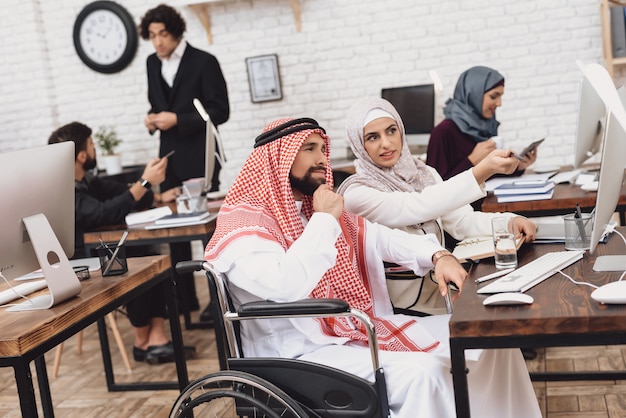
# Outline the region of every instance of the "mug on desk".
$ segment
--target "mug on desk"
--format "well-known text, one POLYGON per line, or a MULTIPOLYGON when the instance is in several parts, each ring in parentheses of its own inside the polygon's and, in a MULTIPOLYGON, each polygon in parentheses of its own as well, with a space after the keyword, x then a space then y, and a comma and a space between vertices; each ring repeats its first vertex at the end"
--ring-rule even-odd
POLYGON ((176 197, 176 203, 177 213, 182 214, 196 212, 200 209, 196 206, 200 203, 199 201, 203 199, 201 196, 193 197, 184 194, 176 197))

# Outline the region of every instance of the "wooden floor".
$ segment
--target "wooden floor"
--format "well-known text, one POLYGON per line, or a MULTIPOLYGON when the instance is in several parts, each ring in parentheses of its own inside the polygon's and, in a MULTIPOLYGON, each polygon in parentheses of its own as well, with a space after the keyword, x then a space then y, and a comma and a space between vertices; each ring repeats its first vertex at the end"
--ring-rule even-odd
MULTIPOLYGON (((53 351, 46 356, 56 417, 67 418, 109 417, 122 418, 166 417, 177 395, 177 391, 107 392, 96 328, 94 324, 84 332, 82 355, 77 354, 75 337, 70 338, 65 344, 59 375, 56 379, 52 378, 53 351)), ((544 418, 585 418, 626 417, 626 381, 597 382, 538 382, 534 384, 544 418)), ((536 360, 526 362, 531 371, 583 370, 626 370, 626 346, 586 347, 540 349, 536 360)), ((189 375, 192 380, 218 369, 212 330, 184 330, 185 345, 195 345, 197 352, 196 358, 188 360, 189 375)), ((173 364, 157 365, 152 366, 131 360, 134 369, 129 374, 125 369, 121 358, 112 338, 110 338, 115 375, 117 383, 144 380, 175 380, 175 369, 173 364)), ((0 371, 0 417, 21 417, 12 369, 3 367, 0 371)), ((118 323, 131 356, 132 339, 132 329, 124 316, 118 314, 118 323)), ((206 300, 206 283, 199 277, 197 286, 201 300, 206 300)))

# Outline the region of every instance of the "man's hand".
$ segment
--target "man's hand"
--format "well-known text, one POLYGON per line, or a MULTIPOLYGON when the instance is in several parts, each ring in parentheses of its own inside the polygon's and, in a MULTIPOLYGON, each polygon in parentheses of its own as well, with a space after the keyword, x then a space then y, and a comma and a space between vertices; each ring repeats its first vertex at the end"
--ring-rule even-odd
POLYGON ((142 175, 142 178, 148 181, 153 185, 157 185, 161 183, 165 180, 165 175, 168 159, 166 158, 161 159, 157 158, 150 161, 146 166, 142 175))
POLYGON ((148 114, 144 119, 144 124, 151 134, 155 131, 157 130, 156 124, 153 122, 153 118, 154 114, 148 114))
POLYGON ((441 295, 444 296, 449 292, 448 283, 451 282, 455 283, 459 291, 457 295, 452 299, 455 300, 459 297, 465 281, 467 277, 467 273, 463 267, 462 267, 457 258, 451 255, 447 255, 438 259, 434 271, 435 279, 438 285, 441 295))
POLYGON ((473 173, 478 183, 482 183, 495 174, 511 174, 516 170, 520 162, 517 158, 512 157, 510 150, 502 150, 496 149, 488 154, 483 160, 472 168, 473 173))
POLYGON ((167 190, 162 193, 158 196, 158 200, 163 203, 168 203, 176 200, 177 197, 181 195, 181 189, 178 187, 174 187, 172 188, 167 190))
POLYGON ((471 163, 475 166, 485 158, 491 152, 496 149, 496 142, 489 138, 488 140, 477 143, 472 151, 468 157, 471 163))
POLYGON ((150 130, 150 126, 153 126, 158 129, 162 131, 168 130, 177 125, 177 117, 176 113, 165 111, 163 112, 148 114, 144 122, 144 123, 150 130))
POLYGON ((527 243, 531 242, 535 239, 537 226, 533 222, 526 218, 522 216, 517 216, 512 219, 514 226, 515 236, 517 240, 523 233, 525 236, 525 242, 527 243))
POLYGON ((313 194, 313 208, 315 212, 323 212, 328 213, 339 219, 343 210, 344 204, 343 196, 336 193, 332 190, 330 186, 326 184, 321 184, 313 194))

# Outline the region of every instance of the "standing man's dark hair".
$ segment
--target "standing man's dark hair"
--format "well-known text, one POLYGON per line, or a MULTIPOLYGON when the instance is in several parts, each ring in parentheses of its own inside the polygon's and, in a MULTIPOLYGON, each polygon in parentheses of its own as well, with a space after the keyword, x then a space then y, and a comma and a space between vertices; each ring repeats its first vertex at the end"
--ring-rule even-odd
MULTIPOLYGON (((146 12, 139 25, 141 37, 151 42, 155 50, 147 59, 148 98, 150 107, 143 123, 151 134, 159 130, 160 140, 159 156, 163 156, 172 151, 177 151, 170 159, 167 169, 165 181, 161 185, 161 190, 179 187, 185 180, 205 176, 206 123, 194 106, 194 99, 198 99, 206 110, 213 124, 217 126, 227 121, 229 117, 229 104, 226 82, 216 57, 189 44, 183 36, 186 27, 183 19, 175 9, 166 5, 160 5, 146 12)), ((183 278, 178 277, 181 312, 199 309, 194 287, 193 274, 183 278)), ((170 245, 172 263, 191 259, 191 248, 189 243, 175 243, 170 245)), ((219 190, 219 175, 221 167, 216 157, 210 192, 219 190)), ((208 311, 202 317, 210 320, 208 311)))
POLYGON ((142 19, 139 28, 140 36, 145 40, 150 40, 149 25, 152 23, 163 23, 166 29, 175 39, 181 39, 186 29, 186 25, 185 21, 179 13, 173 8, 167 5, 161 4, 155 8, 148 10, 142 19))

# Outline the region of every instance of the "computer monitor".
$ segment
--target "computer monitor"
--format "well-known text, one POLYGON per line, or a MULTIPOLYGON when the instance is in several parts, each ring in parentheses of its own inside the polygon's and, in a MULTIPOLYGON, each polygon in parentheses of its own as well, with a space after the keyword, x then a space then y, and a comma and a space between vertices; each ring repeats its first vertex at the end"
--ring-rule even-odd
POLYGON ((597 154, 601 150, 604 133, 607 110, 607 106, 621 106, 622 102, 609 73, 602 65, 595 63, 585 65, 578 63, 583 73, 580 83, 579 91, 575 146, 574 168, 578 168, 587 160, 597 154))
POLYGON ((606 108, 600 97, 587 79, 583 77, 580 82, 576 131, 574 168, 578 168, 587 160, 595 155, 600 151, 606 116, 606 108))
POLYGON ((407 143, 421 145, 427 145, 432 130, 435 122, 435 109, 436 97, 434 84, 426 84, 403 87, 387 88, 382 89, 381 93, 381 97, 389 101, 397 110, 404 124, 407 143))
POLYGON ((193 101, 195 108, 206 123, 205 153, 205 174, 202 188, 201 195, 210 198, 216 198, 226 193, 221 191, 215 192, 209 192, 212 185, 212 180, 214 172, 216 158, 223 167, 226 160, 224 147, 220 135, 215 126, 212 122, 208 113, 202 104, 199 99, 195 98, 193 101), (217 145, 218 151, 216 154, 216 146, 217 145))
MULTIPOLYGON (((603 141, 604 142, 601 161, 594 220, 589 252, 594 254, 600 238, 615 211, 621 192, 624 175, 624 169, 626 165, 626 112, 623 108, 609 109, 603 141)), ((626 255, 607 255, 597 257, 594 267, 595 271, 626 271, 626 255)))
POLYGON ((61 143, 35 148, 0 154, 0 178, 4 179, 0 184, 0 229, 2 236, 0 240, 0 271, 9 280, 41 268, 47 283, 50 294, 39 296, 7 310, 19 310, 46 309, 60 302, 78 294, 80 290, 80 283, 67 258, 74 253, 74 142, 68 141, 61 143))

